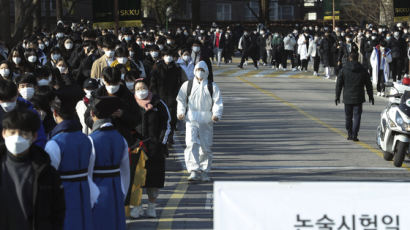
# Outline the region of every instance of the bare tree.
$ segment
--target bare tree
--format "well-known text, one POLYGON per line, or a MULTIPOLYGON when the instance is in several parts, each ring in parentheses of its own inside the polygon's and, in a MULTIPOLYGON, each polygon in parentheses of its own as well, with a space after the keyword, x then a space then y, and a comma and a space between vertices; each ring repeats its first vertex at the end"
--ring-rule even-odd
POLYGON ((175 14, 178 10, 179 8, 179 1, 177 0, 143 0, 141 4, 143 9, 144 8, 145 8, 152 12, 153 12, 155 18, 158 24, 162 27, 166 24, 166 18, 167 20, 166 11, 168 7, 172 7, 172 8, 175 14))
POLYGON ((14 45, 19 41, 26 35, 31 34, 33 28, 32 25, 33 14, 35 10, 38 5, 40 0, 14 0, 15 6, 15 21, 14 32, 11 37, 10 41, 11 45, 14 45))
POLYGON ((0 27, 0 40, 4 41, 4 42, 8 43, 10 39, 10 32, 11 34, 10 27, 10 0, 0 0, 0 20, 3 24, 4 25, 0 27))
POLYGON ((250 5, 250 0, 246 5, 247 7, 255 18, 257 19, 259 23, 263 23, 266 25, 268 25, 269 21, 269 6, 270 1, 268 0, 258 0, 259 11, 258 13, 254 11, 250 5))
POLYGON ((392 0, 350 0, 349 3, 344 5, 343 10, 345 15, 350 19, 358 23, 362 23, 360 22, 366 21, 370 23, 377 24, 391 25, 393 22, 393 5, 392 0))

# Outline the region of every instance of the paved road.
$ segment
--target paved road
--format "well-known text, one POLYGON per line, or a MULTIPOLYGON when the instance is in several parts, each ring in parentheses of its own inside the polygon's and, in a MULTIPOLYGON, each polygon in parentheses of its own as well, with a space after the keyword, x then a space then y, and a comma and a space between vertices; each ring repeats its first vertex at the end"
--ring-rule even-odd
MULTIPOLYGON (((373 181, 410 181, 410 172, 407 167, 395 168, 391 162, 385 162, 375 143, 375 132, 380 114, 387 102, 384 98, 375 97, 376 103, 374 107, 368 103, 364 105, 361 129, 359 136, 360 142, 354 143, 346 140, 344 125, 344 114, 343 105, 334 106, 334 93, 335 81, 312 76, 311 72, 306 73, 294 72, 274 72, 266 66, 256 70, 248 66, 244 71, 232 66, 215 67, 216 81, 222 90, 225 108, 223 120, 215 126, 214 163, 211 175, 215 181, 373 181)), ((162 190, 158 204, 159 219, 142 219, 129 221, 129 229, 212 229, 212 194, 213 188, 212 183, 204 184, 188 184, 184 170, 182 153, 184 146, 183 131, 176 137, 177 142, 167 163, 168 170, 166 187, 162 190)))

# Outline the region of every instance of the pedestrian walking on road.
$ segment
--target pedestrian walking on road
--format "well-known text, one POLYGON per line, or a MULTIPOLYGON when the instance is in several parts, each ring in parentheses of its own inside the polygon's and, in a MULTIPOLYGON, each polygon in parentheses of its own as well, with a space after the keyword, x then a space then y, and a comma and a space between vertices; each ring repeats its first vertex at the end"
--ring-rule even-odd
POLYGON ((343 67, 339 73, 337 80, 336 87, 336 96, 335 103, 337 106, 340 101, 340 96, 343 89, 343 102, 345 105, 345 119, 346 129, 348 133, 348 140, 359 141, 358 137, 358 133, 360 128, 361 117, 362 111, 362 103, 365 102, 365 93, 364 89, 365 87, 370 101, 374 105, 373 89, 371 81, 370 76, 364 66, 361 65, 358 61, 358 52, 352 52, 349 57, 349 62, 343 67))
POLYGON ((211 148, 213 141, 213 123, 221 119, 223 111, 223 101, 218 87, 215 83, 208 79, 209 74, 207 65, 203 60, 195 66, 195 80, 185 82, 182 86, 178 94, 177 101, 178 102, 177 113, 179 120, 186 120, 186 139, 185 160, 188 172, 190 173, 188 180, 193 181, 210 181, 208 174, 210 170, 212 161, 212 153, 211 148))

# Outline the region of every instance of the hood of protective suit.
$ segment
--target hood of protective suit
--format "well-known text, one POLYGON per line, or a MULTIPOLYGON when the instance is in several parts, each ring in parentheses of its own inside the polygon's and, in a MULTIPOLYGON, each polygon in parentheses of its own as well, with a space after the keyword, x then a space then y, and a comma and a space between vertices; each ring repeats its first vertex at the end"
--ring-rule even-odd
POLYGON ((197 69, 201 68, 205 70, 205 73, 207 77, 209 76, 209 72, 207 64, 203 61, 198 62, 195 66, 194 70, 194 74, 195 74, 197 69))

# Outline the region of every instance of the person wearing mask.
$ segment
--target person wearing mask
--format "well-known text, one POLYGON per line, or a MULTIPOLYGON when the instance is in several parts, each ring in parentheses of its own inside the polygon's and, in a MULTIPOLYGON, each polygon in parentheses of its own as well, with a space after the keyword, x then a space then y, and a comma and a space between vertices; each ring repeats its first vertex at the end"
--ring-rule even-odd
POLYGON ((35 78, 36 77, 38 87, 39 86, 49 86, 52 80, 52 75, 51 70, 47 67, 37 68, 34 74, 35 78))
POLYGON ((224 48, 225 39, 224 35, 220 30, 219 28, 216 28, 213 38, 213 51, 217 58, 217 64, 219 67, 222 61, 222 52, 224 48))
POLYGON ((339 52, 338 57, 338 63, 337 61, 338 66, 338 70, 342 69, 343 66, 348 62, 350 54, 354 52, 359 53, 359 50, 356 44, 354 43, 353 43, 351 35, 347 35, 345 36, 346 42, 341 41, 339 44, 339 49, 338 47, 339 52))
POLYGON ((300 58, 301 62, 301 69, 299 70, 307 72, 308 62, 308 49, 310 41, 310 37, 306 31, 302 34, 300 34, 297 42, 298 46, 298 54, 300 58))
MULTIPOLYGON (((103 71, 103 76, 102 80, 104 85, 94 91, 93 97, 102 97, 104 96, 119 97, 121 100, 120 108, 111 115, 112 123, 114 126, 121 134, 127 140, 128 146, 133 146, 136 140, 132 136, 131 131, 136 125, 139 118, 136 111, 137 107, 136 103, 131 93, 121 82, 121 72, 116 68, 106 67, 103 71)), ((85 122, 89 128, 93 129, 93 121, 88 107, 85 113, 85 122)))
POLYGON ((135 70, 130 70, 132 71, 127 72, 124 77, 124 84, 131 93, 134 94, 134 90, 135 80, 141 78, 141 77, 139 72, 135 70))
POLYGON ((13 77, 13 71, 11 70, 11 66, 8 61, 4 60, 5 61, 0 62, 0 77, 5 80, 14 80, 13 77))
POLYGON ((50 103, 54 100, 55 96, 54 92, 50 86, 38 86, 35 91, 35 93, 31 101, 35 110, 39 113, 45 132, 46 136, 50 135, 49 134, 54 128, 56 126, 50 106, 50 103))
MULTIPOLYGON (((148 159, 145 164, 146 172, 145 188, 148 196, 148 207, 146 211, 146 215, 152 218, 156 218, 157 216, 155 208, 156 200, 159 194, 159 190, 164 187, 165 175, 165 157, 168 153, 167 145, 168 137, 171 131, 171 115, 165 102, 158 96, 149 91, 148 86, 145 79, 137 79, 135 86, 135 99, 138 105, 138 111, 140 119, 136 128, 137 135, 143 140, 148 140, 145 144, 147 151, 148 159)), ((142 211, 142 204, 131 210, 130 215, 131 217, 138 218, 142 211)))
POLYGON ((372 69, 370 61, 370 58, 374 48, 377 44, 375 44, 375 43, 372 39, 371 31, 366 31, 365 38, 364 42, 362 43, 363 47, 364 65, 369 71, 371 74, 372 69))
POLYGON ((31 74, 25 74, 16 78, 16 82, 20 96, 27 101, 30 101, 31 103, 32 96, 33 98, 35 91, 36 86, 37 88, 37 82, 35 76, 31 74))
MULTIPOLYGON (((223 47, 223 51, 222 56, 223 54, 225 64, 231 63, 232 61, 233 52, 234 48, 233 40, 232 36, 228 33, 225 33, 224 36, 225 36, 224 41, 223 47)), ((188 48, 192 46, 188 46, 187 46, 188 48)), ((189 44, 193 44, 193 42, 189 44)))
POLYGON ((176 128, 177 119, 176 114, 177 104, 176 99, 179 90, 182 84, 187 80, 185 75, 182 72, 184 71, 174 62, 171 50, 164 52, 163 60, 159 61, 161 62, 156 63, 151 73, 150 85, 149 86, 151 92, 159 96, 166 103, 169 108, 172 117, 171 124, 172 131, 169 140, 169 144, 173 144, 173 134, 176 128))
POLYGON ((49 135, 50 138, 45 148, 50 158, 52 166, 59 172, 62 183, 65 189, 66 209, 64 224, 64 229, 67 230, 71 229, 88 230, 94 229, 92 219, 92 209, 97 201, 100 192, 97 186, 93 182, 92 178, 95 160, 95 153, 92 148, 92 144, 89 138, 81 132, 81 125, 76 114, 75 107, 77 101, 72 98, 71 91, 64 89, 56 91, 56 96, 51 105, 52 112, 57 125, 49 135))
POLYGON ((178 105, 177 113, 178 119, 186 121, 186 148, 184 153, 187 170, 190 174, 188 178, 189 181, 210 181, 209 172, 211 168, 212 160, 212 152, 211 148, 213 141, 213 123, 221 119, 223 111, 223 103, 220 91, 217 85, 208 78, 209 74, 207 64, 201 60, 195 67, 195 79, 185 82, 180 89, 177 97, 178 105))
POLYGON ((56 68, 57 61, 61 58, 62 58, 61 52, 60 48, 56 47, 53 47, 50 51, 50 55, 47 62, 46 66, 50 68, 56 68))
POLYGON ((133 43, 129 44, 128 45, 129 59, 133 68, 139 71, 142 78, 147 78, 147 72, 146 74, 144 63, 143 64, 144 59, 143 55, 143 51, 137 44, 133 43))
POLYGON ((87 135, 91 134, 91 129, 86 125, 85 120, 85 114, 90 104, 90 100, 92 96, 92 92, 97 89, 98 89, 98 83, 96 79, 90 78, 85 80, 83 84, 83 88, 85 95, 82 100, 78 101, 78 102, 75 108, 81 124, 82 126, 82 132, 87 135))
POLYGON ((25 73, 28 68, 28 65, 24 56, 22 49, 17 48, 13 48, 10 53, 8 62, 12 64, 13 74, 12 72, 13 77, 16 77, 24 73, 25 73))
MULTIPOLYGON (((115 55, 115 61, 112 62, 111 67, 115 67, 120 64, 121 65, 125 66, 126 70, 129 71, 130 71, 132 66, 131 65, 131 61, 128 59, 129 55, 129 54, 128 50, 122 47, 121 47, 117 49, 116 48, 115 55)), ((122 79, 123 81, 123 78, 122 79)))
POLYGON ((106 39, 103 43, 103 47, 104 55, 98 59, 94 61, 94 62, 91 69, 91 78, 96 78, 94 79, 100 80, 103 76, 103 69, 106 67, 110 66, 114 62, 115 46, 110 40, 106 39))
POLYGON ((332 56, 331 51, 333 44, 332 45, 332 40, 328 31, 327 32, 326 30, 325 35, 321 41, 319 50, 320 52, 321 61, 325 69, 325 76, 328 80, 330 77, 330 69, 332 56))
POLYGON ((27 67, 26 74, 27 72, 32 73, 34 73, 35 69, 42 67, 38 59, 37 54, 34 49, 29 48, 24 52, 24 56, 28 64, 27 67))
POLYGON ((285 53, 282 64, 284 69, 287 69, 287 60, 289 59, 291 60, 292 70, 295 71, 297 66, 294 60, 294 52, 296 44, 296 40, 294 36, 290 32, 283 40, 285 53))
POLYGON ((48 157, 43 149, 33 144, 37 137, 37 133, 41 126, 41 124, 38 114, 28 109, 21 108, 8 112, 2 119, 2 137, 5 141, 0 147, 0 229, 39 230, 63 230, 63 226, 65 213, 65 202, 64 189, 60 180, 59 175, 51 165, 48 157))
POLYGON ((386 35, 387 46, 391 51, 392 61, 390 65, 392 74, 392 77, 393 81, 397 81, 396 80, 400 81, 402 79, 402 75, 405 57, 406 46, 406 42, 404 40, 400 35, 400 31, 394 31, 393 34, 393 38, 390 33, 386 35))
POLYGON ((92 211, 92 216, 94 229, 105 230, 126 230, 126 224, 124 204, 130 182, 130 166, 128 152, 128 144, 124 138, 115 128, 111 121, 111 114, 117 110, 121 103, 119 97, 107 97, 94 98, 91 100, 90 107, 91 117, 94 121, 92 132, 89 137, 92 143, 93 151, 95 155, 95 160, 93 176, 93 181, 99 189, 101 191, 99 195, 98 200, 92 211))
POLYGON ((151 79, 152 75, 152 71, 155 64, 161 60, 160 51, 158 47, 159 46, 153 45, 150 49, 149 54, 144 60, 143 62, 147 76, 148 79, 151 79))
POLYGON ((313 41, 312 41, 309 43, 308 56, 312 58, 314 62, 313 66, 314 70, 313 76, 319 76, 318 74, 320 62, 319 48, 320 46, 320 38, 318 34, 315 34, 314 37, 313 41))
MULTIPOLYGON (((0 119, 2 119, 5 114, 17 108, 24 109, 28 109, 33 111, 37 113, 34 109, 31 103, 22 98, 18 96, 18 91, 17 86, 13 82, 4 80, 0 80, 0 119)), ((44 128, 43 126, 40 126, 37 133, 37 138, 34 143, 39 147, 44 148, 47 139, 45 135, 44 128)), ((4 143, 4 141, 0 136, 0 143, 4 143)), ((2 130, 2 127, 0 127, 0 130, 2 130)))
POLYGON ((257 56, 257 51, 258 53, 256 41, 255 38, 257 37, 254 35, 250 35, 248 31, 246 30, 245 30, 243 35, 241 38, 240 42, 240 46, 242 49, 242 56, 240 64, 237 66, 242 69, 244 64, 245 60, 249 58, 249 57, 252 58, 254 65, 255 69, 258 69, 257 56))
POLYGON ((266 45, 267 45, 266 41, 268 37, 264 30, 261 30, 259 34, 257 36, 257 41, 259 49, 258 50, 259 55, 258 55, 260 60, 261 60, 264 66, 266 66, 268 62, 267 59, 267 54, 266 45))
POLYGON ((182 68, 188 80, 192 80, 194 77, 194 65, 192 60, 191 59, 190 53, 189 50, 183 50, 182 53, 181 57, 179 58, 177 62, 178 66, 182 68))
POLYGON ((349 62, 346 63, 341 70, 337 78, 336 89, 336 97, 335 101, 336 107, 340 102, 340 96, 343 89, 343 102, 345 106, 345 120, 346 128, 348 136, 347 140, 359 141, 358 136, 360 126, 362 110, 362 105, 365 101, 365 93, 364 89, 365 87, 371 104, 374 105, 373 89, 367 69, 362 66, 358 61, 358 52, 352 52, 349 56, 349 62))
POLYGON ((380 44, 375 47, 370 58, 370 62, 372 67, 372 78, 373 84, 377 84, 377 96, 384 96, 385 94, 385 87, 384 83, 388 81, 389 79, 390 72, 389 65, 392 61, 391 51, 388 47, 387 49, 387 44, 385 41, 381 41, 380 44))

